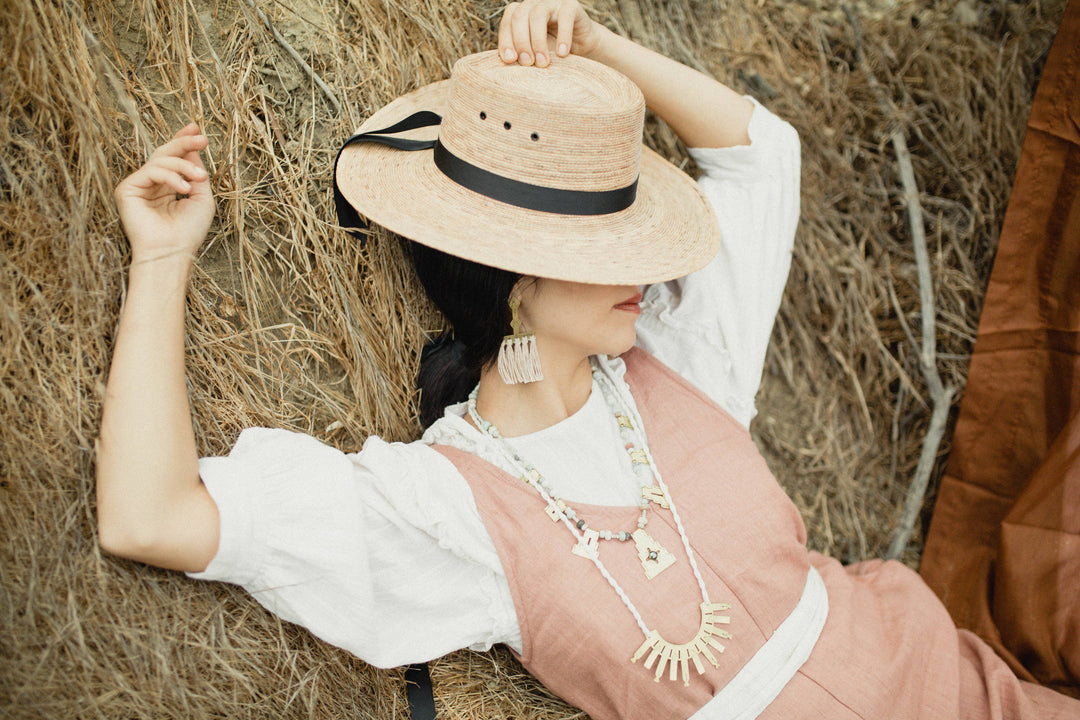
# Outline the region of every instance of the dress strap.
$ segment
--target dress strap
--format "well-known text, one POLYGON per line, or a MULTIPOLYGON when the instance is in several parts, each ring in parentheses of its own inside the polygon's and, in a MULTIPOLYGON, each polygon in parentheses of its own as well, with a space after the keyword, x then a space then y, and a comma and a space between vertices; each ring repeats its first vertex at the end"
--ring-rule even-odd
POLYGON ((427 663, 417 663, 409 665, 406 669, 405 676, 406 690, 411 720, 435 720, 436 716, 432 684, 427 663))

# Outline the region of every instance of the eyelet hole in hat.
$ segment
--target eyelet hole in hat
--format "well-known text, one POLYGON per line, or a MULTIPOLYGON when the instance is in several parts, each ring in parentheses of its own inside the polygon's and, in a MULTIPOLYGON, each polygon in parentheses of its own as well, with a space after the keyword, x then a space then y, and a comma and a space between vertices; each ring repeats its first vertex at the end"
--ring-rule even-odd
POLYGON ((503 125, 506 130, 510 130, 511 128, 511 123, 508 121, 504 121, 503 125))
POLYGON ((532 141, 538 141, 539 137, 538 133, 534 132, 530 136, 532 141))
POLYGON ((485 120, 487 117, 487 116, 486 112, 482 111, 479 114, 479 116, 481 120, 485 120))

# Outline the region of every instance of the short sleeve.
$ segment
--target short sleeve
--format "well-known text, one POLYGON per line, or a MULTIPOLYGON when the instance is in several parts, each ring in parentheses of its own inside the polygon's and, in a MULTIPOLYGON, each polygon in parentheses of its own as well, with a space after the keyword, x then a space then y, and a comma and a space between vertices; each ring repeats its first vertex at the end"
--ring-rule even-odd
POLYGON ((520 647, 520 636, 506 579, 464 479, 447 459, 423 443, 389 443, 371 437, 359 454, 345 454, 305 435, 284 430, 245 429, 228 457, 202 458, 199 471, 220 512, 220 541, 216 555, 204 572, 188 574, 193 578, 231 582, 243 586, 264 608, 377 666, 388 667, 431 659, 463 647, 486 649, 499 641, 520 647))
POLYGON ((682 279, 650 286, 645 293, 638 329, 638 345, 649 351, 715 400, 746 427, 755 414, 754 401, 761 379, 765 354, 790 267, 792 247, 799 214, 800 146, 795 130, 756 102, 748 129, 751 142, 746 146, 689 149, 692 157, 704 173, 698 184, 717 214, 721 230, 721 244, 717 255, 707 266, 682 279))

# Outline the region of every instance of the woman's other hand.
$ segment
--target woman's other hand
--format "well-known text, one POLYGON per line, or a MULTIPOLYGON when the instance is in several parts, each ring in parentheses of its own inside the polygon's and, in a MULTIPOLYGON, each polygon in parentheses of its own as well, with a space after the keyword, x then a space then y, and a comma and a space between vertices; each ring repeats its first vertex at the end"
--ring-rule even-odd
POLYGON ((194 432, 188 402, 184 360, 185 298, 195 252, 205 237, 215 210, 208 175, 198 155, 208 141, 192 123, 155 151, 147 163, 119 184, 113 194, 132 249, 132 262, 104 401, 97 459, 97 502, 99 542, 106 552, 166 568, 193 571, 204 570, 217 551, 220 523, 215 503, 200 480, 194 432))
POLYGON ((175 254, 190 259, 207 234, 215 210, 208 174, 198 153, 208 146, 208 140, 193 122, 177 132, 171 140, 156 149, 144 165, 119 183, 115 190, 114 195, 122 224, 132 249, 134 263, 175 254))
POLYGON ((504 10, 499 29, 499 53, 504 62, 545 67, 550 64, 549 54, 553 48, 558 56, 564 57, 572 53, 588 56, 596 49, 601 35, 607 29, 590 19, 577 0, 526 0, 508 4, 504 10))

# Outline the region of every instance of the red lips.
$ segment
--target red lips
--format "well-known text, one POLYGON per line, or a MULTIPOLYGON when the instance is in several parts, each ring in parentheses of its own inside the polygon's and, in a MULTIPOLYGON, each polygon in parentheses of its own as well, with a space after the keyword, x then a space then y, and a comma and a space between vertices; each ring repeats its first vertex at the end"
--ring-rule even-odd
POLYGON ((640 303, 643 297, 643 293, 639 292, 633 296, 622 302, 614 306, 615 309, 640 314, 641 310, 640 303))

